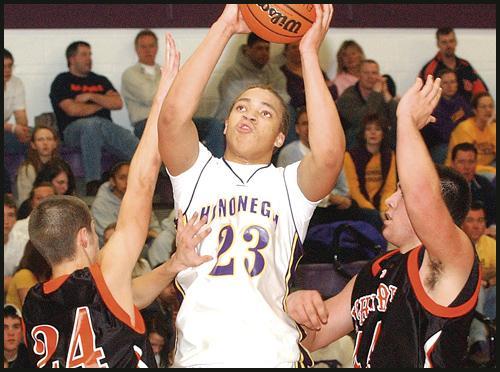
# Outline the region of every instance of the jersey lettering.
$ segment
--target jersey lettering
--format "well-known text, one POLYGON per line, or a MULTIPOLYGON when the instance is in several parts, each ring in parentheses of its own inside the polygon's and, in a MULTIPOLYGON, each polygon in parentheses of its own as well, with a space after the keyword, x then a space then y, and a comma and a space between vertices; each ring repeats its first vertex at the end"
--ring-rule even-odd
MULTIPOLYGON (((248 274, 252 277, 258 276, 264 269, 265 265, 265 258, 259 251, 266 248, 269 243, 269 233, 261 226, 254 225, 247 228, 244 232, 242 237, 245 242, 250 243, 250 247, 247 247, 247 251, 253 253, 253 267, 249 266, 251 261, 247 258, 244 259, 244 265, 248 274)), ((217 256, 217 262, 209 275, 216 276, 234 275, 234 257, 231 257, 229 263, 224 265, 220 263, 221 257, 227 253, 233 246, 234 240, 235 240, 233 228, 230 224, 222 228, 219 234, 219 248, 217 256)))
POLYGON ((37 355, 43 355, 42 359, 37 362, 37 367, 41 368, 45 366, 57 349, 57 345, 59 340, 59 334, 58 330, 54 327, 50 325, 38 325, 32 329, 31 336, 34 341, 33 351, 37 355))

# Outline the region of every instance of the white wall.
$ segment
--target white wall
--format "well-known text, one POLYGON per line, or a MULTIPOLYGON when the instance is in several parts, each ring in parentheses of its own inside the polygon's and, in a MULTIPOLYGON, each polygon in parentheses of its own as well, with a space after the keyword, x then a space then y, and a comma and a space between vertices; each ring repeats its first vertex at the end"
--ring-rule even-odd
MULTIPOLYGON (((51 83, 57 74, 67 70, 65 55, 65 49, 72 41, 83 40, 91 43, 93 55, 93 71, 108 77, 119 91, 121 84, 121 73, 129 66, 137 62, 132 42, 140 29, 8 29, 4 31, 4 46, 13 54, 15 61, 14 74, 24 81, 27 97, 27 108, 30 124, 33 125, 35 116, 43 112, 52 111, 48 95, 51 83)), ((435 29, 337 29, 331 28, 322 47, 320 56, 323 67, 331 78, 336 74, 336 51, 344 39, 354 39, 362 46, 367 57, 377 60, 381 67, 382 72, 391 74, 395 80, 399 94, 403 93, 413 82, 418 72, 425 62, 434 56, 437 50, 435 42, 435 29)), ((496 101, 496 29, 455 29, 458 40, 457 55, 470 61, 485 81, 496 101)), ((243 44, 247 37, 238 35, 232 39, 216 69, 208 86, 198 112, 199 115, 210 115, 214 113, 217 103, 217 83, 226 67, 233 62, 238 45, 243 44)), ((157 61, 161 63, 164 49, 163 36, 166 31, 172 32, 181 53, 181 63, 189 57, 206 34, 207 29, 202 28, 154 29, 161 41, 157 61)), ((112 112, 113 121, 127 128, 131 128, 125 106, 123 110, 112 112)), ((283 45, 273 44, 271 51, 274 57, 282 51, 283 45)))

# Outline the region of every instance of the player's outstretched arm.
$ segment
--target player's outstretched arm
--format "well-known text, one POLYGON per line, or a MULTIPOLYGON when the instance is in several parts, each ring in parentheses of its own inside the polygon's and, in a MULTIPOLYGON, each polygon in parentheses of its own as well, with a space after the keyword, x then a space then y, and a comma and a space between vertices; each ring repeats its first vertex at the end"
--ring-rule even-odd
POLYGON ((197 211, 188 222, 183 218, 182 211, 178 210, 178 224, 176 238, 176 252, 164 263, 156 268, 151 272, 134 279, 132 283, 133 287, 133 297, 134 303, 140 310, 152 303, 169 284, 174 280, 177 273, 189 267, 195 267, 211 260, 212 256, 201 256, 197 253, 196 249, 210 232, 211 230, 206 224, 207 218, 198 219, 197 211))
POLYGON ((440 79, 434 80, 432 76, 428 76, 425 85, 419 77, 414 85, 405 93, 398 105, 398 110, 396 160, 400 185, 410 221, 419 239, 423 243, 434 262, 454 278, 457 286, 461 288, 469 276, 473 261, 473 251, 470 241, 462 230, 455 224, 442 197, 439 176, 420 132, 422 127, 436 120, 431 115, 441 96, 440 79))
POLYGON ((132 159, 128 179, 127 189, 120 208, 115 232, 100 252, 98 259, 106 282, 112 293, 119 302, 124 300, 124 305, 127 309, 131 309, 131 275, 135 264, 143 248, 146 239, 152 208, 152 200, 161 163, 158 147, 158 140, 157 121, 161 105, 178 70, 179 62, 179 56, 172 35, 166 34, 166 53, 161 78, 145 128, 142 138, 132 159))
POLYGON ((330 193, 334 186, 343 164, 345 148, 345 137, 336 107, 321 71, 318 54, 320 46, 324 39, 329 28, 333 13, 333 6, 329 4, 315 4, 316 18, 314 23, 301 40, 299 48, 301 54, 307 111, 309 122, 309 140, 311 151, 302 161, 299 167, 298 184, 305 196, 311 201, 318 201, 330 193))
POLYGON ((162 161, 173 176, 181 174, 192 166, 198 157, 198 135, 192 119, 197 109, 205 88, 218 61, 231 36, 237 33, 250 32, 243 20, 237 4, 227 4, 221 16, 211 27, 207 35, 195 51, 182 67, 179 72, 161 109, 158 130, 159 130, 160 150, 162 161))
POLYGON ((289 316, 297 323, 304 326, 307 336, 300 343, 311 352, 322 348, 348 334, 353 330, 353 325, 350 308, 351 302, 352 290, 355 280, 354 276, 340 293, 325 301, 322 300, 320 293, 314 290, 302 290, 294 292, 287 297, 286 310, 289 316))

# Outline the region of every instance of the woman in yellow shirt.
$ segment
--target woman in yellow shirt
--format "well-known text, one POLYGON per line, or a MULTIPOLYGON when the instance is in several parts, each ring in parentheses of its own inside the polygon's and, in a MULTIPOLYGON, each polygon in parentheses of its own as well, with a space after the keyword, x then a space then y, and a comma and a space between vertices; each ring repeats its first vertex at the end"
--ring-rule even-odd
POLYGON ((387 207, 385 204, 385 200, 396 191, 397 182, 396 177, 396 167, 394 151, 391 150, 387 142, 387 124, 376 114, 368 114, 363 120, 361 130, 358 136, 359 145, 345 153, 344 169, 353 200, 362 208, 377 209, 382 215, 382 219, 387 207))
POLYGON ((30 240, 26 245, 25 250, 18 269, 11 280, 7 293, 5 302, 16 305, 20 309, 21 309, 29 289, 37 283, 47 281, 51 276, 51 269, 44 258, 40 254, 32 244, 30 240))

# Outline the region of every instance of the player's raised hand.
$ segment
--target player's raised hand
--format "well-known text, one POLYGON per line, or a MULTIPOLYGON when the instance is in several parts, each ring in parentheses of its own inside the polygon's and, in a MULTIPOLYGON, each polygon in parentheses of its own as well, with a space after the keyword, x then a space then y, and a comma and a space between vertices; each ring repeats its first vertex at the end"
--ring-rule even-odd
POLYGON ((311 51, 317 53, 328 31, 333 14, 333 4, 314 4, 316 14, 316 18, 310 29, 305 33, 301 40, 299 48, 302 54, 311 51))
POLYGON ((228 29, 232 31, 232 33, 247 33, 251 32, 248 26, 244 20, 240 10, 238 4, 227 4, 225 7, 223 12, 219 18, 219 21, 223 22, 228 29))
POLYGON ((317 331, 321 329, 322 325, 328 321, 328 311, 324 302, 319 292, 315 290, 302 290, 291 293, 287 298, 286 309, 288 314, 295 322, 308 328, 317 331))
POLYGON ((165 38, 166 49, 165 50, 165 55, 163 64, 161 68, 161 77, 157 93, 156 98, 159 102, 163 102, 163 101, 166 96, 179 69, 180 61, 180 52, 176 49, 176 45, 172 35, 170 33, 166 33, 165 38))
MULTIPOLYGON (((403 96, 398 104, 397 113, 398 119, 402 118, 410 118, 413 124, 419 129, 421 129, 429 123, 433 123, 437 120, 431 115, 440 100, 442 90, 440 87, 441 78, 437 78, 435 81, 431 74, 429 75, 424 86, 421 79, 419 77, 414 84, 403 96)), ((398 120, 398 125, 400 125, 400 121, 398 120)))
POLYGON ((189 267, 195 267, 211 260, 213 258, 207 255, 203 256, 200 256, 197 250, 198 245, 200 244, 211 231, 210 227, 206 226, 207 220, 205 216, 200 219, 198 217, 197 211, 187 223, 185 217, 179 209, 178 213, 178 217, 176 241, 176 251, 172 257, 173 262, 177 270, 181 271, 189 267))

